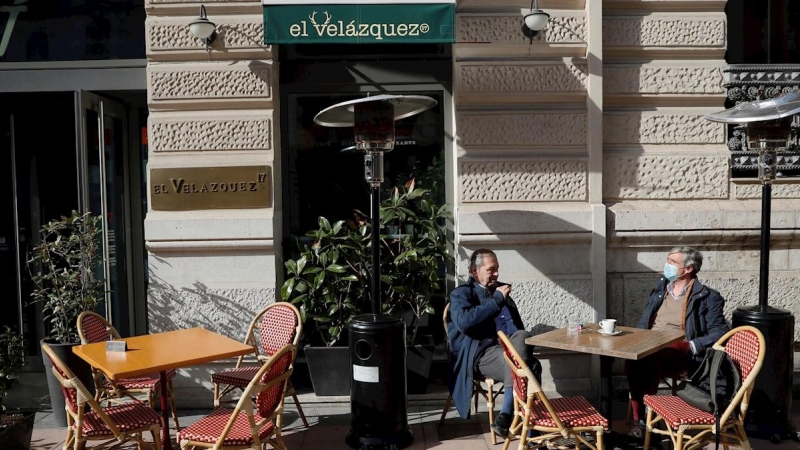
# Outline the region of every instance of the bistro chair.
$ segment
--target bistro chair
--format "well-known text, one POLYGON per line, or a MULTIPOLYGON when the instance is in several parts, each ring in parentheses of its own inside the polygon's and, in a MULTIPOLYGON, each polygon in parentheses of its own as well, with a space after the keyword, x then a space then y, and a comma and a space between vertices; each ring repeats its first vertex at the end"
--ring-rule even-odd
MULTIPOLYGON (((496 383, 493 379, 474 373, 473 378, 472 396, 473 400, 472 407, 472 412, 477 414, 479 397, 483 397, 487 405, 489 420, 489 424, 494 423, 494 403, 497 397, 502 392, 502 388, 495 391, 494 387, 496 383), (486 384, 485 390, 482 383, 486 384)), ((449 393, 440 418, 439 425, 443 425, 444 421, 452 403, 452 393, 449 393)), ((448 330, 450 303, 448 302, 445 306, 443 314, 443 321, 446 337, 448 330)), ((492 444, 497 444, 497 438, 494 432, 490 432, 492 444)))
MULTIPOLYGON (((258 313, 252 321, 245 335, 244 343, 253 347, 253 353, 261 365, 266 361, 279 349, 288 344, 297 346, 302 332, 302 320, 299 310, 289 302, 276 302, 269 305, 258 313)), ((234 403, 235 399, 226 402, 221 399, 235 390, 244 390, 259 370, 259 365, 243 365, 244 356, 240 356, 234 368, 212 374, 212 381, 214 385, 214 403, 215 407, 223 403, 234 403)), ((305 427, 309 427, 308 423, 290 380, 285 395, 292 396, 299 415, 305 427)))
MULTIPOLYGON (((154 372, 118 380, 108 380, 103 373, 93 367, 92 374, 95 386, 95 401, 107 401, 116 400, 127 397, 138 401, 136 395, 144 394, 148 405, 153 409, 160 391, 160 372, 154 372)), ((98 314, 90 311, 85 311, 78 316, 77 323, 77 329, 82 344, 95 343, 121 339, 116 329, 104 318, 98 314)), ((171 369, 166 372, 167 388, 173 421, 176 431, 180 430, 172 381, 176 374, 175 369, 171 369)))
POLYGON ((507 450, 513 437, 519 437, 519 450, 527 448, 548 448, 555 443, 564 439, 573 439, 576 449, 582 445, 594 450, 603 450, 603 434, 608 428, 609 422, 582 396, 548 399, 533 373, 511 344, 504 332, 498 331, 499 340, 504 350, 504 357, 512 372, 514 403, 514 417, 510 430, 510 435, 505 441, 503 450, 507 450), (530 430, 539 431, 539 436, 527 437, 530 430), (585 433, 594 433, 594 442, 586 438, 585 433))
POLYGON ((296 346, 286 345, 273 354, 266 363, 258 368, 252 379, 245 388, 234 409, 219 406, 212 412, 178 433, 178 440, 182 449, 209 448, 216 450, 251 448, 260 449, 267 443, 277 449, 287 449, 281 436, 282 418, 284 407, 284 397, 296 354, 296 346))
MULTIPOLYGON (((672 395, 676 395, 678 384, 689 375, 684 371, 682 372, 678 372, 662 377, 658 385, 658 391, 670 389, 672 395)), ((633 410, 630 393, 629 394, 629 398, 626 421, 628 423, 632 422, 633 410)))
POLYGON ((129 402, 103 407, 91 395, 83 384, 53 351, 48 344, 42 344, 42 349, 52 363, 52 371, 60 385, 66 401, 67 433, 63 449, 83 450, 88 441, 105 441, 93 448, 116 447, 130 441, 136 442, 139 449, 146 447, 156 450, 161 450, 161 417, 154 411, 140 402, 129 402), (144 432, 151 432, 153 443, 143 441, 144 432))
MULTIPOLYGON (((713 346, 716 350, 724 349, 740 373, 742 381, 741 386, 720 418, 720 442, 726 450, 731 445, 747 450, 751 447, 743 425, 755 379, 763 363, 765 352, 765 342, 762 332, 751 326, 741 326, 731 330, 720 338, 713 346)), ((715 430, 716 421, 713 413, 697 409, 676 396, 646 395, 643 400, 648 408, 645 435, 644 448, 648 448, 652 433, 668 436, 672 442, 675 450, 689 450, 703 448, 707 443, 716 441, 715 430)))

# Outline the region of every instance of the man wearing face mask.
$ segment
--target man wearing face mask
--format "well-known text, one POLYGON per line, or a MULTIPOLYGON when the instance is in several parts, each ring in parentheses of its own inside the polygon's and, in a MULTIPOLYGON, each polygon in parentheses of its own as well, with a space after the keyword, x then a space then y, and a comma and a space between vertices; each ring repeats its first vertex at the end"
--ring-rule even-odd
POLYGON ((525 329, 515 303, 511 298, 511 286, 498 281, 499 264, 495 253, 487 249, 479 249, 471 255, 469 263, 470 278, 467 283, 454 289, 450 296, 450 319, 447 330, 450 347, 449 378, 448 382, 454 405, 462 417, 469 418, 474 374, 504 382, 504 399, 499 413, 491 427, 493 432, 503 438, 507 437, 512 420, 513 404, 511 373, 504 359, 504 352, 497 338, 497 331, 503 331, 519 354, 523 357, 538 380, 541 376, 541 364, 531 353, 533 347, 525 344, 525 338, 532 336, 525 329))
POLYGON ((730 329, 723 316, 724 300, 718 291, 703 285, 697 278, 703 259, 703 254, 691 247, 675 247, 669 252, 663 274, 650 294, 643 313, 636 327, 640 328, 662 330, 682 330, 686 339, 641 360, 626 362, 626 373, 630 387, 631 401, 635 425, 630 434, 640 438, 643 433, 644 408, 643 395, 656 393, 660 379, 665 376, 673 377, 677 374, 693 371, 702 359, 705 351, 730 329))

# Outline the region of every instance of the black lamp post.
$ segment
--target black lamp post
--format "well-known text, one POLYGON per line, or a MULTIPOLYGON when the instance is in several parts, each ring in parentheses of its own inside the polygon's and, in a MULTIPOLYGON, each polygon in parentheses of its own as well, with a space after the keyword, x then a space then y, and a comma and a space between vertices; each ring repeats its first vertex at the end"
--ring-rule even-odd
POLYGON ((746 431, 754 436, 765 437, 777 442, 784 438, 796 438, 791 418, 794 324, 794 317, 790 311, 768 306, 771 196, 772 184, 776 177, 778 150, 787 147, 791 132, 792 115, 800 113, 800 92, 793 92, 774 99, 739 104, 733 108, 705 116, 707 120, 729 124, 746 124, 747 143, 749 147, 759 152, 758 174, 762 184, 759 297, 758 306, 740 307, 733 312, 732 322, 734 326, 751 325, 759 329, 764 335, 768 351, 761 371, 756 381, 747 418, 746 431))
POLYGON ((381 314, 380 263, 380 186, 384 178, 384 152, 393 150, 395 141, 394 121, 418 114, 436 105, 436 100, 425 96, 403 95, 378 95, 337 104, 323 110, 313 119, 317 124, 330 127, 354 127, 356 150, 364 151, 364 176, 370 187, 371 209, 371 291, 372 313, 355 316, 350 325, 351 407, 351 427, 346 438, 347 444, 353 448, 404 448, 412 442, 413 436, 407 422, 407 414, 405 325, 398 319, 381 314))

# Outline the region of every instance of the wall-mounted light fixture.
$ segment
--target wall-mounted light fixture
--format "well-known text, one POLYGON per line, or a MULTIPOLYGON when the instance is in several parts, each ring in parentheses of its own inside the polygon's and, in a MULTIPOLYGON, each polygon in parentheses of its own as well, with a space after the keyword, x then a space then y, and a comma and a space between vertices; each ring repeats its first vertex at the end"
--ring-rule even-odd
POLYGON ((538 0, 532 0, 530 8, 528 12, 524 14, 524 19, 522 29, 523 34, 532 41, 533 37, 537 35, 537 33, 545 28, 551 15, 538 8, 538 0))
POLYGON ((202 4, 200 10, 200 16, 194 19, 189 25, 190 32, 204 43, 206 47, 206 52, 210 51, 210 46, 215 40, 217 36, 216 29, 216 24, 207 19, 205 8, 202 4))

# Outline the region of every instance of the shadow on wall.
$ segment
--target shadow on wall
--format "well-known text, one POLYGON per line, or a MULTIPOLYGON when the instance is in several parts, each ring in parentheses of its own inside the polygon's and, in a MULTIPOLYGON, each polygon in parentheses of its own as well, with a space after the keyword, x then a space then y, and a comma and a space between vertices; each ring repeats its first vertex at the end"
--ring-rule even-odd
POLYGON ((230 337, 236 340, 241 340, 255 314, 276 299, 274 289, 258 288, 243 289, 229 288, 215 289, 195 280, 190 286, 176 286, 159 277, 153 265, 172 266, 175 258, 165 259, 166 256, 181 256, 179 255, 155 255, 149 254, 150 274, 148 289, 148 310, 149 332, 157 332, 196 327, 202 327, 230 337))

